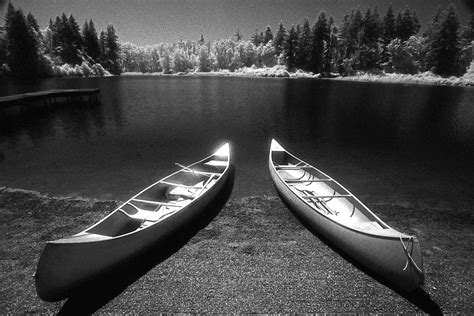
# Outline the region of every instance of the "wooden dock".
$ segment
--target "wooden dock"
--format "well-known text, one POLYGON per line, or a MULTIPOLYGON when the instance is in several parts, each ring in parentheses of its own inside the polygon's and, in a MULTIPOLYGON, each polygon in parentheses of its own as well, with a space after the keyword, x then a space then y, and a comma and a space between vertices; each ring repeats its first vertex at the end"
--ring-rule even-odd
POLYGON ((2 109, 13 106, 19 106, 28 105, 40 101, 44 101, 46 105, 50 105, 57 104, 58 99, 62 98, 69 102, 78 101, 82 101, 82 98, 85 97, 89 103, 98 102, 98 94, 100 91, 99 87, 94 89, 57 89, 41 91, 34 92, 0 97, 0 109, 2 109))

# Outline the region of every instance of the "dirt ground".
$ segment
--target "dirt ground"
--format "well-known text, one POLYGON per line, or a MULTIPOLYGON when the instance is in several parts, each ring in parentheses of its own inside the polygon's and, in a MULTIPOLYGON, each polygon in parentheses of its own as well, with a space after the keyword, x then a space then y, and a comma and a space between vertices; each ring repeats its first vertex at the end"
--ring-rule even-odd
MULTIPOLYGON (((469 314, 474 312, 474 228, 474 209, 456 210, 413 209, 396 205, 367 205, 388 224, 401 231, 418 236, 422 247, 426 278, 424 292, 433 306, 427 308, 414 303, 360 271, 304 228, 275 195, 229 199, 226 205, 210 224, 193 237, 190 241, 165 261, 153 267, 140 278, 93 309, 100 313, 310 313, 316 312, 401 313, 440 312, 469 314)), ((76 198, 52 198, 28 191, 0 188, 0 309, 1 313, 57 313, 65 310, 68 300, 54 303, 43 302, 36 294, 33 275, 40 255, 46 241, 74 234, 89 226, 116 207, 117 201, 101 201, 76 198)))

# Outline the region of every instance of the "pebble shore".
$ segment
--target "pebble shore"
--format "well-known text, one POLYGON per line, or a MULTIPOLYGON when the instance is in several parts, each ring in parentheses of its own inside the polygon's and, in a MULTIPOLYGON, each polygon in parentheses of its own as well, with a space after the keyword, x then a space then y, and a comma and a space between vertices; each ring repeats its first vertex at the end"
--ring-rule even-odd
MULTIPOLYGON (((423 309, 360 271, 304 228, 276 196, 230 198, 222 210, 209 225, 200 231, 185 245, 165 261, 157 265, 123 291, 96 309, 98 313, 313 313, 422 313, 423 309)), ((120 202, 61 197, 48 197, 35 192, 1 187, 0 192, 0 228, 2 235, 0 242, 0 310, 4 313, 59 313, 67 301, 52 303, 43 302, 36 296, 33 274, 46 241, 74 234, 89 226, 114 209, 120 202)), ((443 313, 474 313, 474 272, 474 210, 422 210, 396 205, 367 205, 388 224, 399 230, 419 237, 423 253, 426 278, 424 290, 443 313)))

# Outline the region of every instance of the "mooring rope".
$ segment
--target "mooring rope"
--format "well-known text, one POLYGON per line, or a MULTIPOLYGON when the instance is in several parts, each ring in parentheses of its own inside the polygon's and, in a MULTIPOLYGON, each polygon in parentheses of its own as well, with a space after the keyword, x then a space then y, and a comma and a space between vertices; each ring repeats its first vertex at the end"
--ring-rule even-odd
MULTIPOLYGON (((423 274, 423 272, 418 266, 408 251, 407 247, 404 243, 402 238, 400 234, 399 238, 402 245, 405 253, 407 257, 407 261, 404 268, 403 267, 403 271, 405 271, 410 263, 415 267, 415 272, 416 270, 419 274, 423 274)), ((408 243, 413 242, 414 237, 412 236, 410 236, 410 237, 407 244, 408 246, 408 243)))

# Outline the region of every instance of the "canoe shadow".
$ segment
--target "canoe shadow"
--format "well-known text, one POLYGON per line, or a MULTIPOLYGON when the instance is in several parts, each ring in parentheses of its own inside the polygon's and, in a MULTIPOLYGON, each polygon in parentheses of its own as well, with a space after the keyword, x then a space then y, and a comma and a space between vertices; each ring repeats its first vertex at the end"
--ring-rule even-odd
POLYGON ((347 255, 347 254, 338 248, 338 246, 323 236, 319 234, 319 232, 306 223, 298 214, 285 200, 278 192, 280 198, 286 206, 300 222, 308 230, 322 241, 333 250, 339 254, 340 256, 360 270, 368 275, 380 283, 388 287, 415 305, 421 309, 426 313, 430 315, 444 315, 440 307, 430 296, 421 286, 413 292, 408 292, 396 287, 390 280, 385 279, 381 276, 370 271, 347 255))
POLYGON ((181 230, 179 235, 169 239, 164 242, 165 246, 155 246, 140 254, 99 278, 97 278, 78 289, 74 293, 64 304, 58 314, 63 315, 83 315, 92 314, 124 291, 130 285, 136 281, 158 264, 164 261, 170 257, 186 244, 190 239, 211 222, 223 207, 230 196, 233 188, 235 171, 234 166, 231 166, 229 177, 224 185, 224 188, 218 199, 212 202, 204 216, 181 230))

